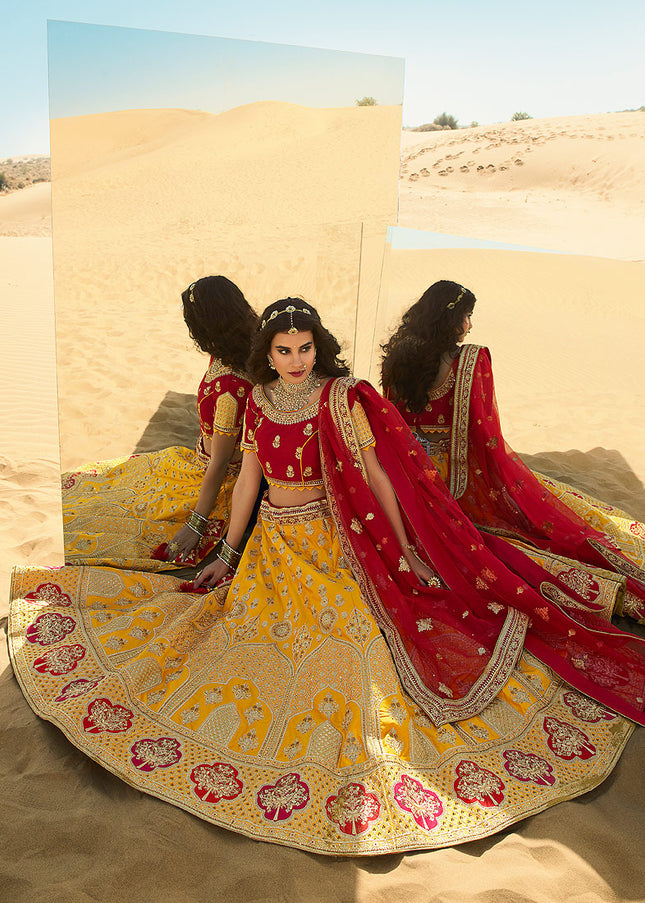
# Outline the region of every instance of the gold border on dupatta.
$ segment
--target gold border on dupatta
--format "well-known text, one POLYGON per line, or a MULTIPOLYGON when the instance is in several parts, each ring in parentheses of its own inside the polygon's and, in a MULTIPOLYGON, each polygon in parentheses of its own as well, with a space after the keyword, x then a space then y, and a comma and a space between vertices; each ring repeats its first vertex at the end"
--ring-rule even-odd
POLYGON ((450 479, 449 490, 455 499, 460 498, 466 490, 468 481, 468 448, 470 403, 475 367, 479 352, 482 346, 474 345, 465 345, 461 350, 455 383, 453 419, 451 435, 450 464, 450 479))
MULTIPOLYGON (((483 672, 466 695, 455 701, 442 697, 430 690, 421 680, 376 588, 356 554, 343 528, 336 500, 331 489, 325 460, 322 456, 321 465, 331 513, 344 557, 351 567, 362 594, 387 642, 403 687, 438 727, 445 723, 467 719, 480 713, 504 687, 521 654, 529 617, 510 606, 493 651, 483 672)), ((358 381, 350 378, 335 379, 329 391, 329 407, 337 426, 355 461, 359 463, 367 483, 367 477, 352 423, 347 390, 358 381)))

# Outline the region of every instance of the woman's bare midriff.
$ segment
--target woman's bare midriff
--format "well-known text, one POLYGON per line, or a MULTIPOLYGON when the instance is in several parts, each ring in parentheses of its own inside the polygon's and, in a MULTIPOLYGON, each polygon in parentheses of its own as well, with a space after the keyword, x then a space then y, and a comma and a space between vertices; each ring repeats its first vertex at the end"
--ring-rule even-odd
POLYGON ((326 494, 323 488, 317 489, 287 489, 269 484, 268 499, 271 504, 276 507, 297 507, 315 501, 326 498, 326 494))

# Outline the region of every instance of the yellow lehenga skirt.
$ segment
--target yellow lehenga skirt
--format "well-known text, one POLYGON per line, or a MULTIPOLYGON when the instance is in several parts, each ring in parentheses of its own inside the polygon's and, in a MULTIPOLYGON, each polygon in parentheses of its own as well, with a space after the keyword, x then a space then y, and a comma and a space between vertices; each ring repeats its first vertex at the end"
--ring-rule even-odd
MULTIPOLYGON (((62 495, 65 559, 69 565, 101 565, 149 571, 164 570, 175 566, 170 562, 152 557, 156 547, 168 542, 184 524, 189 513, 196 503, 208 462, 208 457, 201 452, 182 447, 172 447, 160 451, 91 464, 77 471, 64 474, 62 480, 62 495)), ((232 491, 240 469, 240 462, 230 463, 211 514, 209 526, 197 552, 182 566, 194 564, 206 554, 222 536, 229 519, 232 491)))
POLYGON ((50 570, 24 568, 14 571, 9 635, 13 666, 26 696, 36 713, 58 725, 77 747, 128 783, 215 824, 260 839, 326 854, 359 855, 440 847, 485 837, 531 814, 592 789, 610 773, 632 731, 633 724, 563 684, 547 667, 525 652, 500 694, 477 717, 436 727, 402 689, 389 649, 346 563, 325 501, 279 510, 266 502, 230 588, 202 595, 181 593, 173 576, 91 567, 50 570))

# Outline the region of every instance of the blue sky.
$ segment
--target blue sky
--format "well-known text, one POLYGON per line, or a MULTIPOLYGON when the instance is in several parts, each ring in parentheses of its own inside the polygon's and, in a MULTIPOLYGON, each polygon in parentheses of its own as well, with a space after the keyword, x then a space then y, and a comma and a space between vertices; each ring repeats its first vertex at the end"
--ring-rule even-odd
POLYGON ((318 107, 352 106, 356 99, 371 93, 383 104, 401 104, 403 99, 403 60, 399 58, 226 38, 55 21, 49 21, 48 32, 50 114, 52 118, 123 109, 188 108, 217 113, 257 100, 278 100, 318 107))
POLYGON ((639 0, 543 0, 531 4, 517 0, 399 0, 395 3, 378 0, 308 0, 239 0, 235 3, 210 0, 26 0, 5 13, 1 32, 0 77, 3 89, 0 105, 0 156, 48 151, 47 43, 46 19, 53 19, 323 48, 404 58, 406 62, 403 120, 408 126, 430 121, 443 110, 453 114, 461 123, 506 121, 518 109, 537 117, 612 111, 645 104, 645 3, 639 0))

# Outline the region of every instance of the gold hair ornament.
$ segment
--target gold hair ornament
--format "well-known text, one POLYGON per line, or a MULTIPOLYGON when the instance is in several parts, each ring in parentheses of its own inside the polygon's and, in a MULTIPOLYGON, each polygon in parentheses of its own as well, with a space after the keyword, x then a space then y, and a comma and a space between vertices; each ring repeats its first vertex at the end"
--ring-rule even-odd
POLYGON ((290 327, 287 331, 287 334, 291 335, 295 335, 299 330, 294 326, 293 317, 294 312, 299 312, 310 316, 312 315, 310 310, 304 307, 302 308, 298 308, 292 305, 288 305, 284 310, 277 311, 273 311, 269 317, 261 322, 261 329, 264 329, 266 325, 277 317, 285 313, 290 314, 290 327))
POLYGON ((195 303, 194 290, 196 283, 197 282, 193 282, 189 287, 189 300, 191 303, 195 303))
POLYGON ((462 286, 460 288, 460 292, 457 298, 453 301, 447 304, 446 309, 453 309, 461 300, 464 294, 468 290, 462 286))

